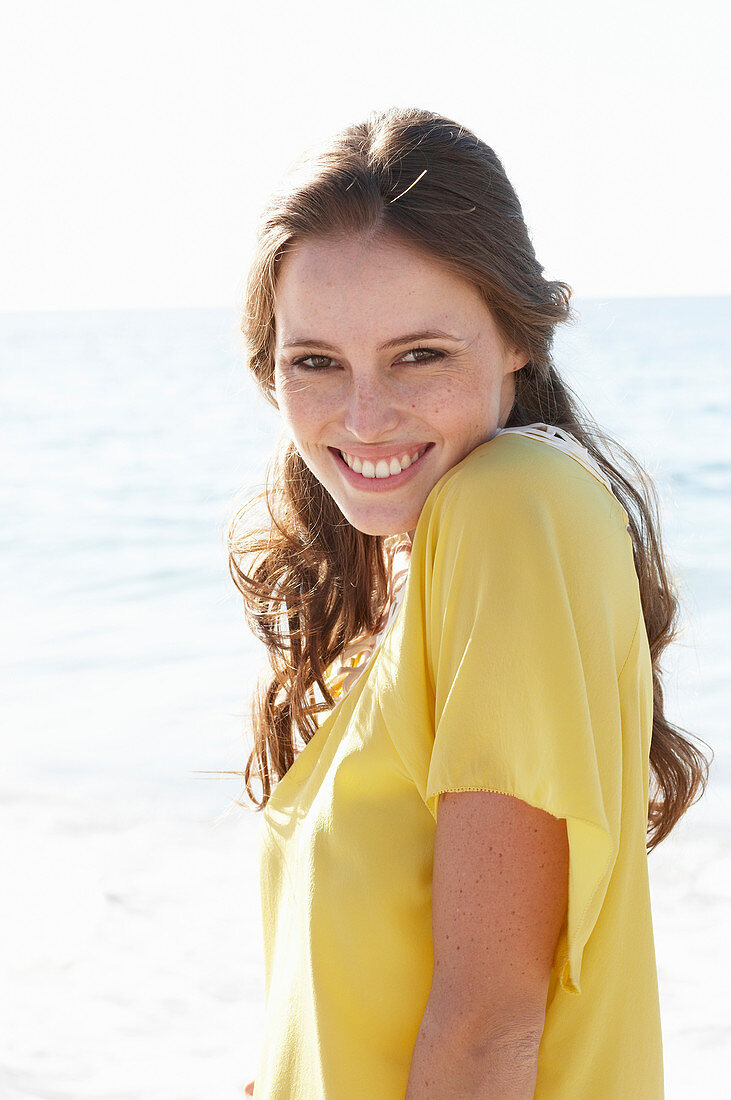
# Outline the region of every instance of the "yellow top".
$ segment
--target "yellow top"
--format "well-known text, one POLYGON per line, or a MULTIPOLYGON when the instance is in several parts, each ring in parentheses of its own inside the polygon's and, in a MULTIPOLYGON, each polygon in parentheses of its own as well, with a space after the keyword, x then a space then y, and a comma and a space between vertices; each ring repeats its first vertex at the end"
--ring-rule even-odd
POLYGON ((262 816, 260 863, 267 1017, 254 1094, 260 1100, 402 1100, 432 975, 431 884, 438 797, 442 791, 481 789, 508 793, 566 820, 570 852, 568 906, 551 973, 535 1094, 536 1100, 656 1100, 663 1097, 662 1040, 645 842, 652 712, 651 663, 625 510, 611 492, 570 456, 529 436, 505 432, 477 448, 434 485, 417 524, 403 600, 391 627, 359 679, 330 712, 273 793, 262 816))

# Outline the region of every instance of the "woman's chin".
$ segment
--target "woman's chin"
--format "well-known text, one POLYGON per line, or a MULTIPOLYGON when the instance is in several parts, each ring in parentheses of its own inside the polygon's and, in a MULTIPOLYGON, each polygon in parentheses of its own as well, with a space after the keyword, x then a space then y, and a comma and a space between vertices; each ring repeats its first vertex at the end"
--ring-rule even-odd
POLYGON ((349 524, 364 535, 385 537, 404 534, 415 528, 418 517, 410 513, 401 515, 385 515, 360 509, 344 508, 340 502, 338 503, 349 524))

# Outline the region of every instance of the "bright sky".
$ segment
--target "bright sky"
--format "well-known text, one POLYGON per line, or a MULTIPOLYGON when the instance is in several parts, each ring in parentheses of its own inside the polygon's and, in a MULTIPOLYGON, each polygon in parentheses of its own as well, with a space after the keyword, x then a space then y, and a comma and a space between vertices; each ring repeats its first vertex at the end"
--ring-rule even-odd
POLYGON ((268 191, 302 148, 375 109, 397 104, 430 108, 466 124, 497 151, 520 197, 539 257, 549 275, 568 281, 580 297, 731 294, 729 270, 729 4, 710 0, 616 0, 600 6, 588 0, 477 0, 406 3, 401 0, 275 0, 271 3, 224 0, 24 0, 4 5, 0 19, 0 101, 3 165, 0 180, 0 310, 233 305, 239 300, 257 213, 268 191))

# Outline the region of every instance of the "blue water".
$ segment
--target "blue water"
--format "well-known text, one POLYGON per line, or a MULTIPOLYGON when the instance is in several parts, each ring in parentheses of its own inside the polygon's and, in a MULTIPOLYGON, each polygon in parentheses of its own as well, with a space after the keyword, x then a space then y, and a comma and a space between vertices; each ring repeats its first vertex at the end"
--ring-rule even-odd
MULTIPOLYGON (((3 681, 0 688, 5 764, 12 769, 59 778, 98 776, 120 784, 185 785, 186 798, 216 800, 215 784, 192 778, 194 772, 242 768, 247 750, 244 715, 261 656, 244 623, 240 599, 228 576, 222 529, 237 497, 260 484, 279 429, 274 411, 260 398, 245 375, 236 317, 225 311, 205 310, 0 315, 0 461, 2 648, 3 681)), ((674 720, 714 744, 718 778, 731 782, 731 759, 724 741, 729 703, 731 576, 731 380, 731 299, 579 301, 579 323, 557 337, 556 364, 602 426, 639 457, 654 478, 661 498, 666 552, 675 569, 685 608, 685 633, 668 658, 668 705, 674 720)))

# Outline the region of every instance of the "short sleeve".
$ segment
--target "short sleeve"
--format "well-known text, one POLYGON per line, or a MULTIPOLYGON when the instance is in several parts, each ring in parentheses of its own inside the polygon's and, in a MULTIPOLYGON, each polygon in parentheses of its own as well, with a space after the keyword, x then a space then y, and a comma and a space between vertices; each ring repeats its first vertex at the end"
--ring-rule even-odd
MULTIPOLYGON (((450 480, 432 503, 425 536, 425 621, 428 671, 434 698, 434 738, 426 785, 426 802, 436 820, 440 792, 482 789, 513 795, 566 821, 570 853, 568 909, 554 961, 563 989, 579 994, 582 955, 601 908, 618 851, 621 813, 622 725, 617 673, 629 649, 635 623, 626 594, 628 537, 610 493, 583 477, 544 481, 498 465, 486 477, 477 462, 450 480)), ((570 459, 559 455, 559 474, 570 459)))

